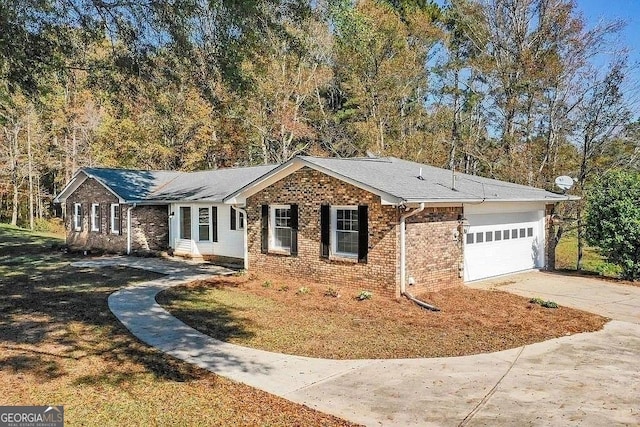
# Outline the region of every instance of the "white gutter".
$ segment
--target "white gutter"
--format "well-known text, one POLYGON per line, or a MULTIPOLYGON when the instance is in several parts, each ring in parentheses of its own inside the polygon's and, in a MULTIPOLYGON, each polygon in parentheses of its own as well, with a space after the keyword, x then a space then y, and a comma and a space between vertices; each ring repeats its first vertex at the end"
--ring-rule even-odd
POLYGON ((132 240, 131 237, 131 229, 132 225, 131 220, 131 210, 137 206, 136 202, 132 205, 127 208, 127 255, 130 255, 131 251, 132 240))
POLYGON ((405 214, 402 214, 400 218, 400 286, 400 291, 401 295, 406 295, 406 219, 424 210, 425 206, 425 203, 420 203, 419 207, 405 214))
POLYGON ((245 209, 238 207, 234 206, 234 208, 243 214, 244 218, 243 246, 244 269, 248 270, 249 266, 248 245, 248 219, 247 214, 245 209))

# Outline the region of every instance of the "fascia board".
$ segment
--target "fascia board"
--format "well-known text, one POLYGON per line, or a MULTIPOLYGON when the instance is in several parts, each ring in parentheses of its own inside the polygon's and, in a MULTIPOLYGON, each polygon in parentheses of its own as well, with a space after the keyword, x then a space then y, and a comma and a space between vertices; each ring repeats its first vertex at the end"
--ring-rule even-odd
POLYGON ((69 182, 53 200, 54 203, 65 203, 67 198, 71 194, 88 178, 85 172, 81 170, 75 174, 69 182))

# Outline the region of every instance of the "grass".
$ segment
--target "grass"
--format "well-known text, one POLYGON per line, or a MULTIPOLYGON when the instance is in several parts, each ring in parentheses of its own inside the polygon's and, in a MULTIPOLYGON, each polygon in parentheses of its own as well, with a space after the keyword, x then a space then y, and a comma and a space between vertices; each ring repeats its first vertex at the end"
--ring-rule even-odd
POLYGON ((98 269, 70 267, 69 263, 75 259, 49 248, 61 240, 0 225, 0 324, 0 393, 3 405, 64 405, 66 425, 310 425, 343 426, 349 423, 244 385, 236 383, 160 353, 133 338, 107 308, 107 298, 110 293, 130 283, 155 278, 154 274, 126 268, 98 269))
POLYGON ((358 292, 339 291, 339 299, 326 292, 326 286, 311 282, 250 274, 236 277, 217 277, 173 288, 158 295, 157 300, 177 317, 204 333, 227 342, 278 352, 314 357, 341 359, 366 358, 400 358, 458 356, 503 350, 575 333, 599 330, 607 320, 603 317, 564 307, 549 309, 530 302, 525 298, 499 291, 485 291, 461 287, 420 296, 442 310, 438 312, 426 312, 407 300, 396 301, 373 294, 372 299, 358 300, 358 292), (295 291, 302 286, 310 290, 305 295, 295 291), (263 286, 267 281, 273 286, 263 286))
MULTIPOLYGON (((607 262, 599 253, 597 248, 586 246, 583 250, 582 268, 584 272, 615 278, 619 277, 620 272, 620 268, 607 262)), ((577 256, 577 238, 575 234, 564 234, 556 247, 556 268, 559 270, 565 270, 569 271, 576 270, 577 256)))

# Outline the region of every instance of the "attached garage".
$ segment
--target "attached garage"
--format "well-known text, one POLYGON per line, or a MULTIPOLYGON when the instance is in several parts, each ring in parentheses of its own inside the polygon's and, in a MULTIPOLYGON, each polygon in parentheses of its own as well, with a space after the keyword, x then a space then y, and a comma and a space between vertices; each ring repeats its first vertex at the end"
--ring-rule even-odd
POLYGON ((464 238, 464 281, 472 281, 535 268, 540 268, 544 267, 545 235, 545 204, 529 203, 509 203, 493 202, 474 205, 464 205, 465 216, 469 223, 469 229, 464 238))

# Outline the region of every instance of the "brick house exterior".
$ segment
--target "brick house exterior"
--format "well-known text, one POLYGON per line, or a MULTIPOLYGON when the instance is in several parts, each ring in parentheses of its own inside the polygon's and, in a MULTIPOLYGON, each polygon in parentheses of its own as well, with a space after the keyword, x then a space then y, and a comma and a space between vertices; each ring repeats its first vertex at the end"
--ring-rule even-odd
POLYGON ((147 252, 171 248, 180 256, 217 260, 226 259, 241 260, 250 271, 259 271, 314 280, 324 285, 354 291, 367 290, 390 297, 445 289, 470 281, 535 268, 552 268, 554 246, 552 216, 555 204, 572 197, 521 185, 456 173, 453 181, 451 171, 394 158, 323 158, 298 156, 283 164, 196 172, 152 171, 88 168, 79 171, 56 199, 65 206, 68 246, 79 249, 98 249, 110 252, 147 252), (119 224, 114 224, 116 205, 119 212, 119 224))
MULTIPOLYGON (((246 199, 249 265, 251 269, 296 277, 313 279, 329 286, 344 287, 354 290, 369 290, 392 297, 399 297, 400 288, 399 251, 399 225, 401 210, 397 207, 382 204, 379 196, 318 171, 305 167, 246 199), (320 208, 322 204, 337 205, 368 205, 368 251, 366 264, 353 259, 331 255, 327 258, 321 256, 320 235, 320 208), (285 205, 298 204, 298 251, 296 256, 274 251, 261 251, 261 205, 285 205)), ((458 227, 457 221, 461 208, 439 208, 430 208, 407 220, 407 247, 408 275, 414 278, 416 285, 411 288, 418 292, 425 290, 438 290, 462 284, 459 272, 462 255, 461 247, 452 237, 452 231, 458 227)))
MULTIPOLYGON (((65 222, 67 233, 66 243, 70 248, 80 250, 97 250, 114 253, 127 253, 127 216, 130 204, 120 204, 117 197, 94 179, 86 179, 66 200, 65 207, 66 211, 65 222), (118 204, 120 215, 117 231, 112 230, 111 217, 111 204, 118 204), (99 206, 99 225, 96 231, 92 226, 92 207, 95 203, 99 206), (76 231, 74 213, 76 203, 81 205, 81 230, 76 231)), ((165 250, 168 246, 168 220, 167 207, 160 205, 143 205, 134 207, 130 210, 131 216, 131 230, 132 234, 131 247, 131 252, 149 252, 165 250)))

